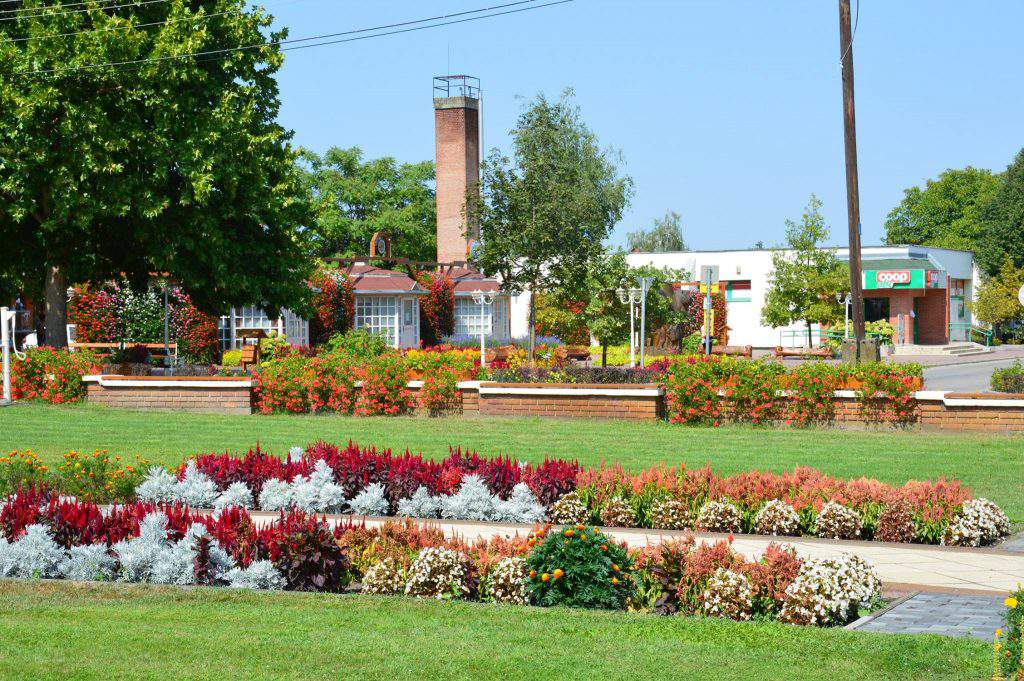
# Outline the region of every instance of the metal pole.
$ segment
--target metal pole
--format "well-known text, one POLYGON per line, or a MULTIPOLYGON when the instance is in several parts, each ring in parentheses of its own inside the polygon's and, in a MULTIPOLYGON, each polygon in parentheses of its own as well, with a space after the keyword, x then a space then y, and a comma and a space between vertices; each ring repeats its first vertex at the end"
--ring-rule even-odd
POLYGON ((850 296, 846 296, 844 303, 845 320, 844 327, 844 338, 848 339, 849 337, 850 306, 851 299, 850 296))
POLYGON ((629 293, 630 319, 630 367, 636 367, 635 344, 636 339, 635 334, 635 326, 634 322, 635 312, 635 304, 632 293, 632 292, 629 293))
POLYGON ((645 277, 641 279, 641 315, 640 338, 640 367, 644 369, 645 363, 645 333, 646 311, 646 300, 649 283, 649 279, 645 277))
POLYGON ((481 300, 480 305, 480 340, 481 362, 481 366, 485 366, 485 344, 484 321, 484 304, 481 300))
POLYGON ((712 346, 713 324, 711 318, 712 303, 711 292, 711 282, 709 278, 706 284, 706 292, 704 304, 705 349, 707 357, 711 355, 712 346))
POLYGON ((164 308, 164 365, 168 367, 170 366, 171 362, 169 351, 169 305, 167 283, 165 280, 163 288, 164 308))
POLYGON ((10 312, 6 306, 0 309, 0 342, 2 342, 2 382, 3 398, 9 402, 12 400, 10 369, 10 343, 11 339, 9 331, 9 321, 14 318, 14 313, 10 312))
POLYGON ((856 347, 854 354, 855 361, 859 364, 865 329, 862 285, 859 198, 854 89, 853 48, 850 18, 850 0, 839 0, 840 48, 842 76, 846 181, 847 185, 849 255, 853 328, 856 347))

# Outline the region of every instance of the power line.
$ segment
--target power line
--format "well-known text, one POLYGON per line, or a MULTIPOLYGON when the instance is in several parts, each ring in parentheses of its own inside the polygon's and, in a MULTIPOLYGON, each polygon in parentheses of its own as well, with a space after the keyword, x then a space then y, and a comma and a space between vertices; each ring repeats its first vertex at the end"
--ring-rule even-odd
POLYGON ((421 26, 417 26, 396 30, 384 30, 466 15, 474 14, 536 2, 538 0, 518 0, 518 1, 479 9, 355 30, 290 39, 189 53, 176 54, 160 57, 93 64, 71 67, 14 72, 18 75, 52 75, 108 67, 125 67, 192 57, 213 57, 210 61, 221 58, 230 53, 273 46, 292 45, 291 47, 283 47, 281 51, 288 51, 394 35, 500 16, 569 3, 575 0, 557 0, 538 5, 533 5, 477 16, 473 16, 421 26), (378 33, 334 40, 326 39, 376 31, 385 31, 378 33), (305 45, 294 44, 317 40, 321 42, 305 45))
POLYGON ((840 65, 842 68, 843 63, 853 46, 859 24, 859 14, 860 0, 857 0, 855 10, 854 21, 850 41, 842 55, 840 61, 840 65))
MULTIPOLYGON (((35 14, 29 15, 6 16, 0 17, 0 21, 13 21, 44 17, 53 17, 86 12, 112 10, 127 7, 134 7, 151 4, 159 2, 167 2, 170 0, 137 0, 136 2, 113 5, 107 5, 95 7, 86 7, 81 9, 69 10, 61 12, 50 12, 46 11, 35 14)), ((89 3, 72 3, 74 4, 50 6, 52 8, 70 7, 89 3)), ((7 12, 30 11, 46 8, 39 7, 37 8, 25 8, 21 10, 7 10, 7 12)))
MULTIPOLYGON (((167 25, 198 20, 206 20, 211 18, 244 12, 245 8, 212 13, 202 14, 196 14, 188 17, 136 24, 123 24, 119 25, 73 32, 46 34, 38 36, 31 36, 9 39, 14 43, 55 38, 74 37, 74 36, 150 27, 167 25)), ((293 4, 304 0, 291 0, 287 2, 282 2, 281 6, 293 4)))

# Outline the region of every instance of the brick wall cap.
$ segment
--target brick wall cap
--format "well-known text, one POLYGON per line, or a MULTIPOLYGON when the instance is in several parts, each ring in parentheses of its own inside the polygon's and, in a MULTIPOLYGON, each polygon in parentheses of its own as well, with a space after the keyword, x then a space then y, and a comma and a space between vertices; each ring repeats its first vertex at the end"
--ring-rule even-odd
POLYGON ((223 377, 213 376, 208 377, 142 376, 96 375, 85 375, 82 380, 87 383, 95 383, 103 387, 136 387, 140 388, 159 387, 198 388, 248 388, 253 384, 250 378, 223 377))

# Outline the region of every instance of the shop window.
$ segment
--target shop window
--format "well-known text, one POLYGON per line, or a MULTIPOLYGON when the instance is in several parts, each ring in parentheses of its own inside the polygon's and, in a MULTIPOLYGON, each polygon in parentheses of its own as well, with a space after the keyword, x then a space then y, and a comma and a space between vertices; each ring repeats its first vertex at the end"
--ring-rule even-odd
POLYGON ((890 317, 890 302, 888 298, 866 298, 864 302, 864 317, 866 322, 872 322, 882 320, 888 321, 890 317))
POLYGON ((749 302, 752 300, 751 285, 751 280, 744 280, 742 281, 729 281, 725 282, 725 294, 727 302, 749 302))

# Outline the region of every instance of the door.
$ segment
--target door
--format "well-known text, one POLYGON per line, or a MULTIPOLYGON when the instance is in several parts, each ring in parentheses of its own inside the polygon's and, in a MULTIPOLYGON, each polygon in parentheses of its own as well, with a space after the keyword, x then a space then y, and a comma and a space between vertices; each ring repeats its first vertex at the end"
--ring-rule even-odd
POLYGON ((408 297, 402 299, 400 325, 400 339, 399 346, 404 348, 415 347, 419 345, 419 317, 417 299, 408 297))
POLYGON ((950 319, 952 320, 949 339, 951 342, 958 341, 965 341, 969 340, 968 331, 970 325, 967 320, 966 307, 963 295, 950 295, 950 319))
POLYGON ((919 344, 919 309, 918 300, 916 297, 913 302, 913 313, 912 317, 913 331, 913 342, 915 345, 919 344))

